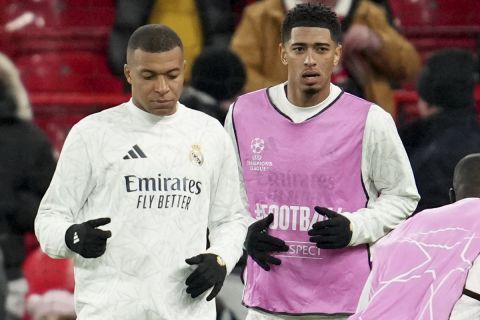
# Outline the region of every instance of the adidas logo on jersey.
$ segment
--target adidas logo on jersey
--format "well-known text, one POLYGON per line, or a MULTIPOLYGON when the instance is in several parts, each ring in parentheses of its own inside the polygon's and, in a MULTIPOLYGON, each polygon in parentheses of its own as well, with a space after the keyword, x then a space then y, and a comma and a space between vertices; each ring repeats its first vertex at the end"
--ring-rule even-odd
POLYGON ((138 145, 134 145, 131 150, 128 151, 128 154, 123 157, 124 160, 140 158, 147 158, 147 157, 143 151, 142 151, 138 145))
POLYGON ((75 244, 79 242, 80 242, 79 236, 78 236, 77 232, 75 232, 73 238, 73 244, 75 244))

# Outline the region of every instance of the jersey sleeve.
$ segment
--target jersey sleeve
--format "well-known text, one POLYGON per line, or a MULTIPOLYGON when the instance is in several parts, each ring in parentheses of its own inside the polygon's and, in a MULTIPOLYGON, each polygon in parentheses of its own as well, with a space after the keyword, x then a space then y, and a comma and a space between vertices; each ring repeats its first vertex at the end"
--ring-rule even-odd
POLYGON ((61 258, 70 257, 74 254, 68 248, 65 243, 65 233, 69 226, 75 223, 75 217, 85 202, 87 196, 93 188, 91 163, 86 144, 80 133, 78 125, 75 125, 71 130, 65 142, 57 164, 57 167, 49 187, 42 200, 35 221, 35 233, 42 249, 48 255, 53 258, 61 258))
POLYGON ((221 170, 211 195, 212 197, 209 219, 209 226, 210 233, 209 237, 211 246, 206 252, 214 253, 222 257, 226 264, 227 268, 227 273, 231 271, 241 256, 243 244, 246 235, 248 216, 246 204, 241 198, 240 189, 240 183, 235 154, 233 146, 226 133, 222 129, 222 142, 223 158, 220 165, 221 170))
POLYGON ((416 186, 412 170, 407 155, 400 139, 394 122, 389 114, 376 105, 372 105, 368 114, 365 129, 362 150, 362 177, 368 197, 367 207, 359 210, 353 214, 343 213, 350 219, 353 234, 350 245, 357 245, 367 243, 373 243, 382 237, 412 214, 415 209, 420 198, 416 186))

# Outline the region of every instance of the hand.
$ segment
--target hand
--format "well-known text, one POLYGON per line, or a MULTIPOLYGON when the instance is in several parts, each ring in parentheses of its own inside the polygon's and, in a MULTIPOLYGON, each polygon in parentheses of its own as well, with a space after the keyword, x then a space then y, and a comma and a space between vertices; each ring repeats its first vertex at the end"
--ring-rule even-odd
POLYGON ((220 256, 213 254, 201 254, 185 260, 187 264, 192 265, 197 264, 198 266, 189 276, 186 280, 187 289, 186 292, 191 295, 192 298, 195 298, 213 286, 213 289, 206 299, 208 301, 212 300, 219 292, 223 285, 226 275, 226 266, 220 256))
POLYGON ((316 243, 317 248, 327 249, 344 248, 349 244, 352 237, 352 233, 349 220, 336 212, 322 207, 315 207, 316 212, 329 218, 327 220, 316 222, 308 232, 310 236, 310 241, 316 243))
POLYGON ((65 234, 65 241, 68 248, 85 258, 97 258, 105 253, 107 239, 111 237, 111 231, 106 231, 96 228, 110 223, 111 219, 109 218, 100 218, 98 219, 90 220, 80 224, 74 224, 68 228, 65 234))
POLYGON ((380 36, 374 31, 366 25, 358 24, 353 24, 343 36, 342 43, 342 55, 344 55, 344 58, 349 56, 354 53, 373 54, 381 48, 383 44, 380 36))
POLYGON ((268 226, 272 223, 274 218, 271 212, 267 217, 252 224, 248 229, 245 243, 247 254, 262 268, 266 271, 270 270, 270 264, 279 265, 281 264, 281 260, 267 254, 274 251, 279 252, 284 252, 290 250, 283 240, 269 235, 267 233, 268 226))

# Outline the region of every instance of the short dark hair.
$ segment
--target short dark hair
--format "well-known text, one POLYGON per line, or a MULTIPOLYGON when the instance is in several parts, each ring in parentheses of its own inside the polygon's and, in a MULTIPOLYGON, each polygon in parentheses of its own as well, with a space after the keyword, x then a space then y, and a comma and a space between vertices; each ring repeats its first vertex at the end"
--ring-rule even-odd
POLYGON ((285 43, 289 41, 291 37, 291 30, 296 27, 314 27, 325 28, 329 30, 331 35, 332 40, 338 43, 341 41, 341 27, 336 15, 330 8, 321 4, 305 3, 297 5, 288 12, 282 24, 281 35, 282 42, 285 43))
POLYGON ((459 161, 456 166, 454 172, 453 184, 454 190, 458 200, 469 197, 480 197, 480 153, 474 153, 466 156, 459 161))
POLYGON ((144 51, 153 53, 164 52, 174 49, 176 46, 183 50, 183 43, 175 31, 166 25, 158 24, 147 24, 136 29, 129 38, 127 49, 128 51, 132 50, 140 49, 144 51))

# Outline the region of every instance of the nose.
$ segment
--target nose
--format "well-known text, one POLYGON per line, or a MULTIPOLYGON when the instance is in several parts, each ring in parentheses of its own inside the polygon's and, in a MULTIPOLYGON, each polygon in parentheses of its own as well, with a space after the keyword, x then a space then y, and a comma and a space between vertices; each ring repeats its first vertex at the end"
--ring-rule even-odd
POLYGON ((316 64, 316 62, 314 58, 314 53, 312 49, 308 49, 306 52, 305 60, 304 61, 304 65, 307 66, 315 66, 316 64))
POLYGON ((164 76, 159 76, 155 83, 155 91, 162 95, 166 94, 169 90, 169 88, 166 80, 164 76))

